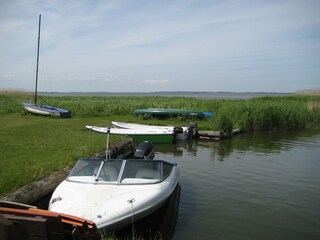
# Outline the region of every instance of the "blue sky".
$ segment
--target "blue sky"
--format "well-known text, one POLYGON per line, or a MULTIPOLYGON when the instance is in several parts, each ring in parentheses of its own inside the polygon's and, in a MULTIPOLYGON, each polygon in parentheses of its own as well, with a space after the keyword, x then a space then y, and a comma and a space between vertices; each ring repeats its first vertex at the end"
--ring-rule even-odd
POLYGON ((172 1, 128 0, 88 1, 5 0, 0 2, 0 89, 11 89, 32 91, 34 87, 38 24, 38 15, 42 14, 39 77, 39 91, 57 91, 61 92, 76 91, 141 92, 164 91, 222 91, 245 92, 293 92, 304 89, 320 89, 320 0, 207 0, 180 0, 172 1))

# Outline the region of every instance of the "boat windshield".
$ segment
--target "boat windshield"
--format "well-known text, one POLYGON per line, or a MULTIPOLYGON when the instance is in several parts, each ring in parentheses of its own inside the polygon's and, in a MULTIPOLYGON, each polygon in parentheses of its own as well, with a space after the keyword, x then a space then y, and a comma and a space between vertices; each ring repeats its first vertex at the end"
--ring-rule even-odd
POLYGON ((172 170, 175 165, 161 160, 142 160, 138 159, 126 160, 112 160, 90 159, 80 159, 75 166, 66 180, 71 181, 84 183, 107 184, 118 184, 122 185, 131 184, 149 184, 161 182, 169 176, 172 170))
POLYGON ((122 161, 103 161, 100 159, 80 159, 75 166, 66 180, 88 183, 101 182, 113 183, 117 183, 118 178, 122 163, 122 161), (100 168, 101 166, 101 171, 100 168), (100 169, 100 173, 99 172, 100 169))

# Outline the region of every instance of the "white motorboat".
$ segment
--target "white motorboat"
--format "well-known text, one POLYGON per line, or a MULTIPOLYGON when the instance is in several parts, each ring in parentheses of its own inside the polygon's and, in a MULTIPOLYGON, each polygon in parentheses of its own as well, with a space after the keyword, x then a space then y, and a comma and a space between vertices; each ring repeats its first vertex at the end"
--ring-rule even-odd
POLYGON ((136 142, 145 141, 149 141, 155 143, 171 143, 178 139, 177 138, 178 133, 177 132, 172 130, 172 129, 140 128, 130 128, 132 129, 116 128, 103 127, 93 126, 88 126, 87 124, 86 128, 89 130, 101 133, 108 133, 118 135, 127 135, 133 138, 136 142))
POLYGON ((183 127, 169 126, 151 125, 136 123, 131 123, 119 122, 113 121, 112 124, 113 127, 123 129, 138 129, 157 130, 164 130, 171 131, 176 135, 175 139, 178 140, 185 140, 189 137, 188 136, 190 130, 189 127, 183 127))
POLYGON ((113 127, 127 129, 136 128, 140 128, 157 129, 167 129, 171 130, 175 127, 173 126, 169 126, 151 125, 147 124, 133 123, 129 123, 113 121, 112 122, 113 127))
POLYGON ((49 204, 49 210, 56 212, 72 215, 91 220, 95 223, 98 229, 112 230, 120 228, 153 212, 164 204, 177 186, 179 177, 179 171, 176 164, 161 160, 139 159, 122 160, 116 159, 80 159, 73 169, 70 174, 56 189, 53 194, 49 204))

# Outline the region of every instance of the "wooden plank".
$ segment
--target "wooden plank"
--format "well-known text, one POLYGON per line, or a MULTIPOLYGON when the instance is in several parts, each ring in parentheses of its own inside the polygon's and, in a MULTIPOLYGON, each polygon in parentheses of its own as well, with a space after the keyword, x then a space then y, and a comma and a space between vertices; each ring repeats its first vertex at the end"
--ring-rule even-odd
POLYGON ((198 131, 197 135, 199 136, 197 137, 204 138, 219 138, 219 140, 222 136, 221 132, 219 131, 198 131))
POLYGON ((48 239, 47 229, 46 224, 47 220, 45 218, 39 217, 35 217, 21 216, 10 214, 4 214, 3 216, 12 222, 17 222, 23 226, 27 231, 30 237, 32 236, 35 237, 46 239, 48 239))
POLYGON ((230 133, 225 133, 218 131, 199 131, 197 132, 195 137, 209 139, 224 139, 229 138, 233 136, 241 133, 243 131, 240 129, 235 129, 230 133))
POLYGON ((239 127, 238 129, 234 129, 232 132, 233 135, 236 135, 241 133, 242 131, 239 127))
MULTIPOLYGON (((58 240, 73 239, 72 231, 76 228, 81 239, 85 239, 98 240, 102 238, 94 222, 81 218, 66 214, 62 214, 46 210, 30 208, 26 210, 22 209, 8 208, 0 207, 0 216, 4 216, 0 219, 0 223, 3 222, 0 226, 0 239, 11 239, 16 231, 19 236, 27 236, 28 234, 30 240, 44 240, 53 239, 58 240), (10 228, 3 225, 7 224, 10 228)), ((25 237, 21 237, 23 240, 25 237)))
POLYGON ((55 236, 54 240, 55 239, 64 239, 63 234, 61 236, 61 233, 63 233, 63 226, 61 222, 61 218, 58 213, 47 211, 43 213, 32 210, 34 209, 26 210, 17 209, 9 208, 4 208, 0 207, 0 213, 5 214, 9 214, 26 217, 42 217, 46 219, 47 221, 47 230, 50 234, 54 234, 55 236), (60 237, 62 236, 63 238, 60 237))
POLYGON ((9 238, 10 236, 11 231, 12 233, 13 227, 13 223, 6 218, 0 213, 0 239, 11 239, 9 238))
POLYGON ((36 208, 35 206, 24 204, 16 202, 4 201, 0 200, 0 207, 10 208, 19 209, 27 210, 31 208, 36 208))

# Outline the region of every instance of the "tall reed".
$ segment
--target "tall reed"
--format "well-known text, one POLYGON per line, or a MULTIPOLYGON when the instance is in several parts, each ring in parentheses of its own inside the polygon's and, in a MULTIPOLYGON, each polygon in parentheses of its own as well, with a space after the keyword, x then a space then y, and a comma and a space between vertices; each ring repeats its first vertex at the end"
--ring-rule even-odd
MULTIPOLYGON (((79 97, 75 96, 61 97, 44 97, 51 105, 67 109, 72 112, 73 117, 98 117, 131 115, 135 109, 154 108, 189 109, 211 112, 215 113, 215 117, 203 120, 203 126, 211 129, 218 130, 222 128, 224 122, 228 121, 233 127, 242 128, 249 131, 258 130, 267 130, 309 128, 319 128, 320 122, 320 96, 295 95, 284 97, 265 97, 255 98, 248 100, 223 100, 212 99, 208 100, 180 97, 160 97, 156 96, 152 97, 115 97, 93 96, 79 97)), ((0 114, 24 114, 21 102, 26 101, 31 97, 23 96, 14 96, 0 95, 0 114)))

